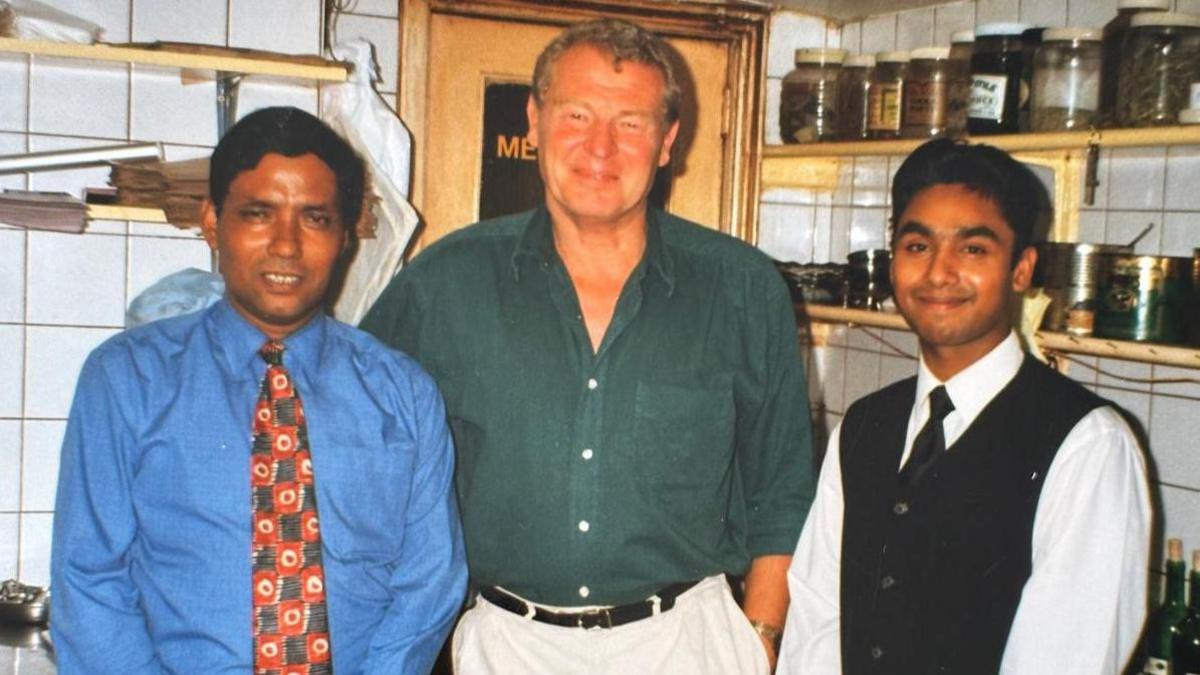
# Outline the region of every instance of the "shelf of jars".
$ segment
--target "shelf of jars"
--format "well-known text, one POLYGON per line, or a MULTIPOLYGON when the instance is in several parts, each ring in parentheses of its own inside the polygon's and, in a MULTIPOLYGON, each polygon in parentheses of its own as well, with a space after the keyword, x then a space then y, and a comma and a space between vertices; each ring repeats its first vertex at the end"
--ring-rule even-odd
MULTIPOLYGON (((1105 338, 1075 336, 1070 334, 1038 330, 1033 337, 1043 351, 1077 354, 1187 368, 1200 369, 1200 349, 1153 343, 1122 341, 1105 338)), ((798 318, 806 318, 813 323, 861 326, 906 331, 910 330, 902 317, 898 313, 806 303, 796 305, 798 318)))

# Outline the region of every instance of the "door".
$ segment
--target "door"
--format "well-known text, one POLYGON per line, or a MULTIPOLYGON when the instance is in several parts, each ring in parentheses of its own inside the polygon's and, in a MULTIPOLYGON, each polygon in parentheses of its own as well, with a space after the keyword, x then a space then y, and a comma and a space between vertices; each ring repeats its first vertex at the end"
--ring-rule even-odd
MULTIPOLYGON (((594 3, 576 10, 571 3, 437 2, 410 0, 404 4, 401 87, 401 115, 415 135, 413 198, 424 224, 414 251, 484 215, 516 210, 532 188, 540 202, 540 185, 530 188, 530 174, 536 182, 536 150, 524 142, 524 97, 538 53, 569 23, 597 16, 594 3), (485 111, 489 135, 485 138, 485 111)), ((705 5, 703 13, 672 17, 656 6, 653 14, 629 16, 636 3, 621 3, 603 15, 623 15, 667 37, 688 67, 684 80, 685 104, 681 112, 681 152, 676 152, 663 185, 655 190, 668 211, 708 226, 744 236, 753 230, 753 198, 758 172, 750 170, 757 160, 761 80, 761 47, 765 14, 751 11, 754 21, 734 21, 737 30, 713 24, 713 4, 705 5)))

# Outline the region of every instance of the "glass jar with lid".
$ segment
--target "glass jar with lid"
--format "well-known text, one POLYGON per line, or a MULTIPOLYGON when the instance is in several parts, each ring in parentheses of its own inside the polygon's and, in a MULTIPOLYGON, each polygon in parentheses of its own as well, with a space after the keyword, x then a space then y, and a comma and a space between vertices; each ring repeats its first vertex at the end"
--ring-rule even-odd
POLYGON ((784 143, 800 143, 825 140, 833 140, 836 136, 836 108, 838 100, 838 81, 842 63, 846 54, 846 50, 829 48, 797 49, 794 56, 795 68, 783 78, 780 107, 780 133, 784 143))
POLYGON ((868 117, 868 101, 872 76, 875 65, 875 57, 871 55, 854 55, 846 58, 843 62, 838 92, 839 98, 837 117, 839 125, 838 138, 844 140, 865 140, 869 138, 868 117))
POLYGON ((977 27, 971 66, 972 79, 968 113, 968 131, 974 135, 1013 133, 1019 131, 1019 111, 1028 96, 1028 83, 1023 80, 1022 35, 1029 27, 1018 23, 993 23, 977 27))
POLYGON ((961 107, 965 92, 960 88, 956 90, 951 88, 950 47, 928 47, 912 50, 904 84, 902 124, 901 135, 906 138, 931 138, 947 135, 947 116, 951 95, 957 95, 961 107))
POLYGON ((950 88, 954 93, 948 97, 946 119, 946 133, 952 137, 965 133, 967 126, 968 105, 971 85, 971 59, 975 37, 974 31, 969 29, 952 33, 948 65, 950 88))
POLYGON ((1053 131, 1086 129, 1097 121, 1098 116, 1101 69, 1101 43, 1102 33, 1099 29, 1067 27, 1047 29, 1044 33, 1042 43, 1036 53, 1032 89, 1032 131, 1053 131))
POLYGON ((1117 119, 1120 125, 1134 127, 1177 124, 1178 112, 1188 106, 1190 84, 1198 78, 1200 64, 1200 15, 1168 12, 1145 12, 1133 15, 1122 45, 1122 58, 1118 78, 1117 119))
POLYGON ((1122 56, 1122 44, 1133 16, 1139 13, 1151 11, 1166 11, 1170 9, 1171 0, 1118 0, 1117 6, 1118 14, 1103 27, 1102 48, 1102 66, 1100 112, 1103 124, 1115 123, 1119 68, 1122 56))
POLYGON ((876 140, 895 139, 900 137, 902 118, 904 85, 909 57, 907 52, 900 51, 878 52, 868 97, 868 127, 871 138, 876 140))

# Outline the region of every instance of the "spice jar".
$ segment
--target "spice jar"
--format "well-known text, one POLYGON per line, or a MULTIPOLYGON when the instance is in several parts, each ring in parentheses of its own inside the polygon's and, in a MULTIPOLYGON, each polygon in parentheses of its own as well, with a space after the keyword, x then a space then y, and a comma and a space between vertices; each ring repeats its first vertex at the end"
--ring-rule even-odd
POLYGON ((1019 109, 1028 97, 1028 83, 1023 80, 1022 33, 1029 28, 1023 24, 1009 23, 997 23, 978 26, 971 64, 972 79, 968 113, 968 131, 974 135, 1014 133, 1019 130, 1019 109))
POLYGON ((1134 15, 1122 45, 1122 57, 1118 80, 1117 120, 1123 126, 1150 126, 1176 124, 1179 110, 1188 106, 1190 84, 1197 79, 1200 56, 1200 15, 1164 12, 1146 12, 1134 15))
POLYGON ((868 97, 868 127, 871 138, 879 140, 900 138, 904 85, 909 56, 906 51, 878 52, 868 97))
POLYGON ((1118 0, 1117 6, 1118 14, 1104 26, 1102 41, 1102 66, 1100 111, 1103 124, 1115 123, 1119 69, 1122 56, 1121 50, 1124 37, 1128 30, 1132 17, 1138 13, 1150 11, 1166 11, 1170 9, 1171 0, 1118 0))
POLYGON ((1101 70, 1101 31, 1095 28, 1048 28, 1043 35, 1043 43, 1036 53, 1032 90, 1032 131, 1049 131, 1085 129, 1097 121, 1101 70))
POLYGON ((844 60, 838 87, 839 99, 837 116, 839 123, 838 138, 844 140, 864 140, 869 138, 868 119, 868 100, 875 61, 874 55, 854 55, 844 60))
POLYGON ((967 126, 968 105, 971 83, 971 68, 970 63, 975 39, 974 30, 965 30, 952 33, 948 66, 948 77, 950 93, 947 98, 946 125, 946 135, 955 136, 965 133, 967 126))
POLYGON ((829 48, 797 49, 795 55, 795 68, 783 78, 780 109, 780 129, 782 140, 786 143, 799 143, 834 139, 836 135, 836 108, 838 97, 838 80, 842 62, 846 54, 846 50, 829 48))
POLYGON ((931 138, 945 135, 948 100, 951 94, 949 47, 928 47, 914 50, 910 53, 910 59, 904 85, 902 123, 901 136, 908 138, 931 138))

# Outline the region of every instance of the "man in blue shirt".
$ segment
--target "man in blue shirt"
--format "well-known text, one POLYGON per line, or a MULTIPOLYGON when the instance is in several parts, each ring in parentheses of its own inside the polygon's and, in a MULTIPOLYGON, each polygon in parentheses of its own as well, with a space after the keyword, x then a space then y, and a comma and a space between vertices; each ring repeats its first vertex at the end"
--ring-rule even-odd
POLYGON ((56 508, 52 561, 53 633, 60 673, 339 673, 427 673, 462 604, 466 574, 459 522, 451 486, 454 462, 441 399, 434 383, 414 361, 323 313, 328 284, 361 212, 365 167, 352 149, 318 119, 293 108, 271 108, 248 115, 225 136, 214 152, 202 231, 219 258, 227 289, 223 300, 207 310, 146 325, 116 336, 99 347, 84 364, 64 442, 56 508))

